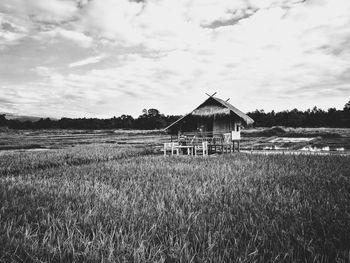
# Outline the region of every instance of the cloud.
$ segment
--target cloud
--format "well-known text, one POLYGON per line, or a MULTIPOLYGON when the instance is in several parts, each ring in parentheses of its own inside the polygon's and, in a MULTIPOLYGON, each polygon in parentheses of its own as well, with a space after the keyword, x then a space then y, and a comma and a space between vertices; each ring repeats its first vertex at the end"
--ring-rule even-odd
POLYGON ((38 75, 46 77, 51 75, 55 71, 51 68, 50 68, 43 66, 38 66, 34 68, 33 67, 32 71, 38 74, 38 75))
POLYGON ((20 33, 16 33, 8 31, 4 31, 6 32, 0 32, 0 49, 5 46, 10 45, 14 45, 20 42, 18 41, 22 39, 26 36, 26 34, 20 33))
POLYGON ((14 103, 10 100, 5 98, 0 98, 0 103, 3 104, 9 104, 10 105, 14 103))
POLYGON ((18 44, 20 40, 27 36, 28 30, 27 32, 26 28, 16 23, 16 20, 7 15, 0 12, 0 49, 4 48, 5 46, 18 44))
POLYGON ((88 3, 83 11, 83 15, 81 21, 81 26, 86 30, 90 32, 98 38, 111 40, 115 40, 119 43, 130 45, 131 44, 139 44, 142 39, 140 38, 138 29, 133 27, 133 21, 142 9, 143 3, 130 2, 127 0, 95 0, 88 3))
POLYGON ((41 32, 35 37, 38 39, 43 41, 47 40, 52 41, 54 41, 58 39, 63 39, 71 41, 77 44, 82 47, 87 48, 91 46, 93 41, 93 39, 83 33, 75 31, 69 30, 64 29, 59 27, 56 27, 55 29, 48 31, 41 32))
POLYGON ((82 60, 71 63, 69 65, 70 68, 75 67, 86 66, 84 65, 94 64, 99 62, 107 56, 104 54, 102 55, 96 56, 87 58, 82 60))
POLYGON ((75 1, 67 0, 37 0, 33 1, 21 0, 2 0, 0 4, 0 10, 3 10, 5 13, 14 14, 17 16, 25 17, 29 17, 34 21, 50 23, 59 23, 70 19, 76 15, 79 9, 77 4, 75 1))

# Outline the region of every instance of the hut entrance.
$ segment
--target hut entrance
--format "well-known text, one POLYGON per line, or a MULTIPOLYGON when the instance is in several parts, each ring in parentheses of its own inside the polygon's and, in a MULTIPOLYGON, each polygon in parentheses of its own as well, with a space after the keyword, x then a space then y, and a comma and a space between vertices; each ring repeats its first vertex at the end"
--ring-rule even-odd
POLYGON ((214 122, 213 118, 200 118, 198 122, 198 126, 197 128, 198 132, 209 133, 209 132, 213 132, 213 128, 214 122))

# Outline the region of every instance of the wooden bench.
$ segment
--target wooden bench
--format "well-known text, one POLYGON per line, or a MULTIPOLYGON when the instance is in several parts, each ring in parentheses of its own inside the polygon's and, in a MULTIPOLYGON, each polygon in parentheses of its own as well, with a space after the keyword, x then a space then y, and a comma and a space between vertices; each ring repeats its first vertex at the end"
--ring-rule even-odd
POLYGON ((170 155, 174 155, 174 152, 176 155, 180 155, 180 151, 182 154, 182 150, 185 150, 187 153, 187 155, 200 155, 207 156, 208 154, 208 142, 206 141, 201 142, 201 143, 193 145, 180 145, 180 144, 176 142, 164 143, 164 145, 163 152, 165 157, 169 151, 170 155))
POLYGON ((170 151, 170 155, 173 155, 174 153, 175 152, 178 156, 179 154, 179 143, 175 142, 172 142, 168 143, 164 143, 164 149, 163 147, 164 156, 166 156, 168 151, 170 151))
POLYGON ((197 154, 198 152, 204 156, 207 156, 208 154, 208 143, 207 141, 203 141, 201 144, 197 145, 194 146, 194 155, 198 156, 197 155, 199 154, 197 154))

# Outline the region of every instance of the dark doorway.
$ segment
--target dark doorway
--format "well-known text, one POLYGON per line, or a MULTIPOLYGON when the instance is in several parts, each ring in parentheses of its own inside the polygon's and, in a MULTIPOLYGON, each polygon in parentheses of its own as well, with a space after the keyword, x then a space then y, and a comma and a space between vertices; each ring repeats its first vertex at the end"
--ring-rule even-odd
POLYGON ((199 119, 198 124, 198 131, 205 132, 211 132, 213 131, 213 127, 214 119, 210 117, 203 117, 199 119))

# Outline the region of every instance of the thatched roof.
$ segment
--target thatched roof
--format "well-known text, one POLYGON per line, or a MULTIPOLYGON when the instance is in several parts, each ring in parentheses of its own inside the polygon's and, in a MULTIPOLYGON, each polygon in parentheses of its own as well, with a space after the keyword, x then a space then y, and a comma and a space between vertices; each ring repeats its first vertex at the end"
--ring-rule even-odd
POLYGON ((218 98, 212 97, 214 99, 219 102, 226 107, 232 112, 241 118, 247 125, 255 123, 254 122, 254 120, 244 113, 226 101, 222 101, 224 100, 218 98))
POLYGON ((198 116, 204 116, 223 115, 228 115, 230 114, 230 110, 226 107, 219 106, 213 105, 205 105, 192 111, 191 115, 198 116))
POLYGON ((254 120, 244 113, 226 101, 223 100, 218 98, 214 97, 211 96, 201 104, 198 107, 188 114, 179 119, 164 129, 166 130, 168 129, 190 115, 193 116, 198 116, 209 117, 219 115, 230 115, 232 114, 237 116, 242 121, 247 125, 251 124, 255 121, 254 120))

